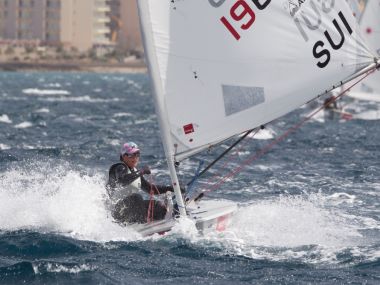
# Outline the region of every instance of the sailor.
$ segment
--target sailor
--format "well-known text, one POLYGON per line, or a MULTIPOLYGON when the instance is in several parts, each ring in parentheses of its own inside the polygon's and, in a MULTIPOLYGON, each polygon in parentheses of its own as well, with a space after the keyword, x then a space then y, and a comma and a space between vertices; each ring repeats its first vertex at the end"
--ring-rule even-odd
POLYGON ((169 191, 174 191, 172 186, 165 186, 150 184, 143 176, 151 174, 149 167, 145 167, 140 170, 136 168, 139 162, 140 156, 140 150, 136 144, 132 142, 127 142, 122 146, 120 154, 120 162, 111 166, 109 170, 109 179, 106 188, 112 204, 112 216, 117 222, 124 223, 147 223, 148 211, 153 212, 153 220, 159 220, 164 219, 167 212, 166 206, 161 202, 154 200, 152 201, 143 199, 142 194, 146 193, 150 194, 151 192, 156 195, 165 193, 169 191))
POLYGON ((331 109, 336 110, 338 109, 338 106, 336 101, 336 97, 333 95, 329 96, 331 97, 325 99, 324 104, 324 105, 326 109, 330 109, 331 111, 331 109))
POLYGON ((340 110, 337 103, 336 99, 337 98, 333 95, 331 93, 329 97, 325 99, 324 104, 325 110, 324 114, 326 119, 333 120, 339 118, 340 114, 340 110))

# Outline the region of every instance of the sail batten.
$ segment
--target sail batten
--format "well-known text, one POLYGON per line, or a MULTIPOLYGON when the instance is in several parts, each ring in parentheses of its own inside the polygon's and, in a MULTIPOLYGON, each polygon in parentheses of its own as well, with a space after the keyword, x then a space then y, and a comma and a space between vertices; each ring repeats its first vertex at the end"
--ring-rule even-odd
POLYGON ((156 58, 157 70, 161 91, 156 93, 166 131, 167 151, 177 160, 181 160, 208 147, 247 130, 263 125, 295 109, 345 80, 372 63, 375 55, 361 40, 361 35, 357 24, 346 1, 300 1, 295 6, 288 1, 273 1, 231 0, 219 1, 191 0, 185 1, 143 0, 146 15, 150 22, 151 49, 156 58))

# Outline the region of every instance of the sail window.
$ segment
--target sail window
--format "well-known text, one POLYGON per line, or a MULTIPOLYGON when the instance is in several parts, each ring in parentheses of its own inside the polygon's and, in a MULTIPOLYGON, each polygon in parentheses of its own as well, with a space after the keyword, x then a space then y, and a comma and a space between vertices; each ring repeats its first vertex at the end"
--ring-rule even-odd
POLYGON ((263 87, 248 87, 242 86, 222 85, 223 96, 226 116, 229 116, 234 114, 248 109, 265 102, 265 96, 263 87))

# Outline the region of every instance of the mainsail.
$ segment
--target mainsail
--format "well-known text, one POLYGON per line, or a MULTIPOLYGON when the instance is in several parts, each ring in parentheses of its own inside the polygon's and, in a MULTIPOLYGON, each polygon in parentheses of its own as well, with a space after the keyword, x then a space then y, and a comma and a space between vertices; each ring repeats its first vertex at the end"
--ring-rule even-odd
POLYGON ((187 215, 180 191, 175 162, 228 138, 267 123, 297 108, 301 105, 353 78, 359 72, 373 68, 377 65, 377 58, 362 41, 357 23, 349 6, 346 1, 324 0, 309 0, 303 1, 283 0, 138 0, 138 5, 145 49, 152 83, 156 110, 169 169, 181 215, 187 215))
MULTIPOLYGON (((363 36, 368 45, 379 58, 380 54, 380 0, 365 0, 357 1, 349 0, 349 4, 350 4, 359 22, 359 25, 363 36)), ((380 100, 380 72, 375 72, 377 73, 368 77, 358 88, 354 88, 354 92, 352 92, 351 96, 357 98, 365 100, 372 100, 376 101, 380 100), (369 93, 373 93, 372 97, 369 93)))
POLYGON ((362 43, 358 26, 347 3, 343 1, 328 0, 322 1, 310 0, 304 1, 282 0, 183 0, 179 1, 157 0, 138 0, 140 14, 149 66, 154 85, 156 105, 165 146, 169 159, 180 160, 219 141, 269 122, 293 110, 336 86, 359 71, 374 62, 375 55, 362 43))

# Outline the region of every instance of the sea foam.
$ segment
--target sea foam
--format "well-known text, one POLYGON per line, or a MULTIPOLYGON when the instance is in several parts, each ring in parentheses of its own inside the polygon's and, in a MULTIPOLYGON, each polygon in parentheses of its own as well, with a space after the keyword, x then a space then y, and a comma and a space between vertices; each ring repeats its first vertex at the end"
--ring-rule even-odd
POLYGON ((131 229, 119 225, 114 222, 106 205, 105 186, 105 179, 102 174, 90 176, 74 170, 69 166, 61 162, 59 167, 51 167, 58 162, 49 162, 43 163, 39 162, 24 168, 14 168, 0 174, 0 231, 13 231, 26 229, 44 232, 60 233, 78 239, 89 240, 101 242, 112 241, 125 241, 142 239, 140 235, 131 229))
POLYGON ((0 123, 6 123, 10 124, 13 122, 9 119, 8 115, 4 114, 0 116, 0 123))
POLYGON ((30 88, 26 89, 24 89, 23 88, 22 93, 29 95, 41 96, 52 95, 68 95, 72 94, 68 91, 64 90, 46 89, 30 88))

